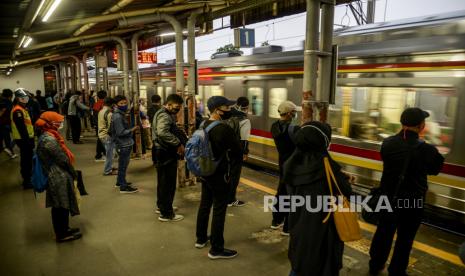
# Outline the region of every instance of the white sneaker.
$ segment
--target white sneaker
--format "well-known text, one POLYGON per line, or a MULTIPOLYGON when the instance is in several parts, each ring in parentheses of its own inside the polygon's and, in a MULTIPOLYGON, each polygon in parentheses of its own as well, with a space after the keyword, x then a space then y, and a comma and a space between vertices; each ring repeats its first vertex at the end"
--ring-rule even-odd
POLYGON ((195 248, 200 249, 205 248, 203 247, 207 246, 208 242, 208 239, 207 241, 203 243, 197 242, 195 244, 195 248))
POLYGON ((177 214, 170 218, 169 217, 165 217, 161 216, 157 219, 163 222, 176 222, 180 221, 184 219, 184 216, 177 214))
MULTIPOLYGON (((160 214, 161 213, 159 208, 157 208, 155 212, 156 214, 160 214)), ((179 208, 175 206, 171 207, 173 208, 173 211, 177 211, 178 209, 179 208)))
POLYGON ((17 157, 17 156, 14 152, 9 149, 5 148, 4 150, 8 155, 11 159, 13 159, 17 157))

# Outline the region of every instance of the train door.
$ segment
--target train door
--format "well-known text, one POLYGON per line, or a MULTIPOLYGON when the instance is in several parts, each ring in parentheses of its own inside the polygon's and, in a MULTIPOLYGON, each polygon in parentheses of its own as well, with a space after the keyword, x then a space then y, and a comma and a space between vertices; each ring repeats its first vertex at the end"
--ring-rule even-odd
MULTIPOLYGON (((280 119, 280 115, 278 111, 278 106, 284 101, 289 99, 288 90, 289 92, 288 82, 285 80, 268 80, 266 88, 266 112, 263 117, 264 117, 266 121, 265 124, 267 132, 270 132, 271 126, 274 122, 280 119)), ((278 158, 277 150, 274 148, 265 151, 264 156, 267 160, 277 164, 278 158)))
POLYGON ((266 140, 265 138, 266 134, 267 119, 264 115, 265 101, 265 96, 266 82, 262 80, 260 81, 248 81, 244 86, 244 93, 249 100, 249 112, 248 116, 251 122, 252 128, 252 136, 250 140, 249 151, 250 155, 254 158, 259 159, 263 158, 267 150, 267 146, 262 142, 266 140))

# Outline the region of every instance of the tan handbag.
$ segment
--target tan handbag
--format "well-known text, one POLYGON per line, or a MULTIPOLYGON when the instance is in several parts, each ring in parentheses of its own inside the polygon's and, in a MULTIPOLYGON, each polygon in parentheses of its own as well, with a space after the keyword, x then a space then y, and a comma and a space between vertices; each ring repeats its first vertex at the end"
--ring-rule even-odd
POLYGON ((342 242, 346 242, 359 240, 362 238, 361 231, 358 221, 358 214, 352 210, 348 211, 350 208, 350 204, 348 199, 344 196, 339 187, 329 162, 328 156, 324 158, 324 163, 327 180, 331 196, 333 197, 333 191, 331 179, 343 199, 342 206, 344 210, 339 210, 338 207, 342 204, 336 205, 335 203, 335 211, 333 212, 329 212, 323 221, 323 224, 327 222, 331 214, 332 213, 334 214, 334 222, 339 236, 342 242))

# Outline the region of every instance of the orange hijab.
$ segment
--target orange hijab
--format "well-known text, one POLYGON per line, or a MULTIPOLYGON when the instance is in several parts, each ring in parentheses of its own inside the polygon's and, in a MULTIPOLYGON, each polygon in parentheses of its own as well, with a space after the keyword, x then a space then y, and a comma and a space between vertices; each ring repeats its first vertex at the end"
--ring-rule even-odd
POLYGON ((64 139, 57 130, 57 126, 52 123, 62 123, 64 120, 64 116, 52 111, 46 111, 41 114, 40 118, 36 121, 35 126, 43 131, 48 133, 55 138, 64 152, 67 156, 71 164, 74 164, 75 158, 73 154, 66 145, 64 139))

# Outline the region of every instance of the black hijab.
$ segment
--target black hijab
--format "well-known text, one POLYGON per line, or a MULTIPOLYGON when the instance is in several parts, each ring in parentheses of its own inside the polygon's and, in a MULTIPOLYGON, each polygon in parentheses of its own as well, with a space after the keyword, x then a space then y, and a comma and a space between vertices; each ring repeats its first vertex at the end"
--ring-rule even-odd
POLYGON ((324 165, 323 158, 329 156, 328 149, 331 139, 331 128, 328 124, 314 121, 303 124, 296 134, 295 143, 297 148, 284 164, 284 171, 283 180, 288 185, 294 186, 303 185, 307 185, 320 180, 324 177, 324 165))

